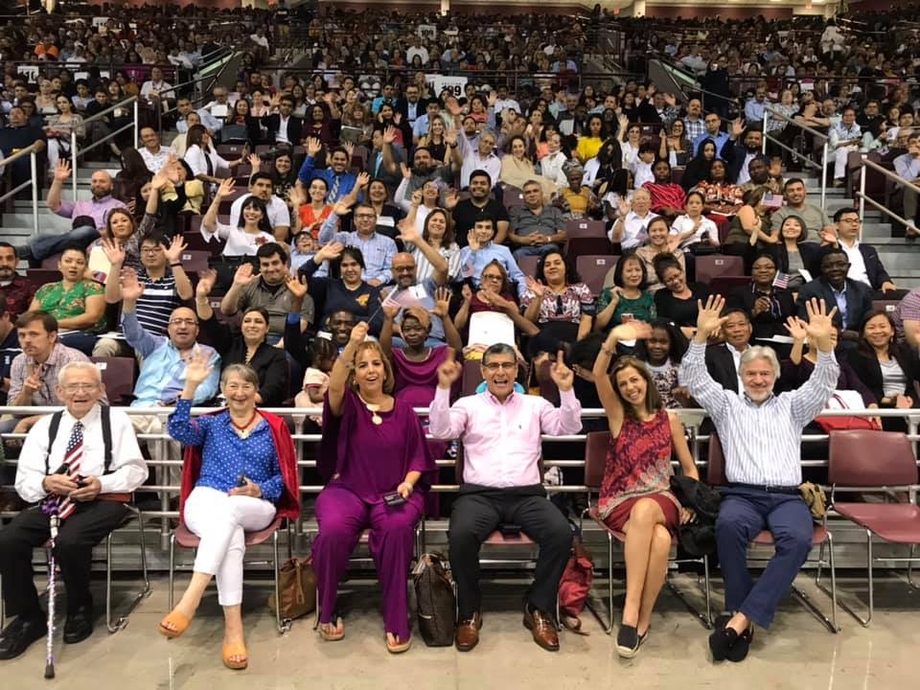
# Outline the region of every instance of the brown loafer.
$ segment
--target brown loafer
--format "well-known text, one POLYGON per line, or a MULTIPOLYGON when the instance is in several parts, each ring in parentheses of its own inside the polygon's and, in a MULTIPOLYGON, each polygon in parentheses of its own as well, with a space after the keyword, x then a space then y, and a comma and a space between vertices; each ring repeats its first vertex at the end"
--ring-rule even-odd
POLYGON ((531 613, 525 605, 523 624, 526 628, 531 630, 534 641, 541 647, 548 651, 559 651, 559 646, 558 633, 555 625, 551 619, 538 609, 534 609, 531 613))
POLYGON ((475 612, 472 619, 462 620, 457 626, 455 632, 455 645, 458 651, 466 652, 471 650, 478 644, 479 638, 479 631, 482 626, 481 613, 475 612))

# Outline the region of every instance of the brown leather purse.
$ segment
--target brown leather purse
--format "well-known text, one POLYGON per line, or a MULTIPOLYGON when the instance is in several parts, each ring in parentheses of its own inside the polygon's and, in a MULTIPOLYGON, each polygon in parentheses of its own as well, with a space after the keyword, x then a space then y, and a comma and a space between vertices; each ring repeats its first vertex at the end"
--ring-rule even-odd
MULTIPOLYGON (((282 565, 279 575, 279 585, 281 604, 281 618, 293 620, 302 617, 314 611, 316 607, 316 577, 312 562, 312 555, 302 559, 292 558, 282 565)), ((274 614, 276 608, 275 594, 270 594, 268 601, 269 607, 274 614)))

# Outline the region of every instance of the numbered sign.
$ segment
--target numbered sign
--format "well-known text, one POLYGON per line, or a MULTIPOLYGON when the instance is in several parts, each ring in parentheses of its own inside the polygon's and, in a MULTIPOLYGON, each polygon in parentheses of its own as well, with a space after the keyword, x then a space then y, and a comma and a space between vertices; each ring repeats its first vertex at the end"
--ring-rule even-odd
POLYGON ((425 76, 429 87, 434 96, 439 96, 444 89, 448 89, 454 97, 459 98, 463 96, 467 82, 467 77, 463 76, 450 76, 434 74, 430 74, 425 76))

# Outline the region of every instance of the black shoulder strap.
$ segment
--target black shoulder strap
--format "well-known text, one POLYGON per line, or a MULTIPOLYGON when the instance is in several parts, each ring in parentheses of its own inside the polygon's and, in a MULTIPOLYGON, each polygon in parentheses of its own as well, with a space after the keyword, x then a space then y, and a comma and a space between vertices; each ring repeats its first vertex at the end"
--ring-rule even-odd
POLYGON ((112 460, 112 435, 110 409, 109 405, 101 405, 100 409, 104 447, 104 475, 109 473, 112 460))
MULTIPOLYGON (((100 411, 104 448, 104 475, 109 473, 112 460, 112 438, 110 408, 106 405, 100 405, 100 411)), ((49 474, 50 470, 49 462, 50 458, 51 448, 59 430, 61 420, 63 415, 63 411, 58 411, 52 415, 49 427, 49 432, 48 445, 45 460, 45 475, 49 474)))
POLYGON ((61 410, 52 414, 50 421, 49 428, 48 442, 45 459, 45 473, 47 476, 50 472, 50 467, 49 463, 52 446, 57 434, 63 414, 63 410, 61 410))

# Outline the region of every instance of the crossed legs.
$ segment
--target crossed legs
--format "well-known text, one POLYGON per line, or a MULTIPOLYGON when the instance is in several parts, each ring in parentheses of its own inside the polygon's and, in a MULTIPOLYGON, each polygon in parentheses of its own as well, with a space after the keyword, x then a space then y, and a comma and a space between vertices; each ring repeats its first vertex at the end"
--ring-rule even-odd
POLYGON ((623 528, 626 537, 625 546, 626 576, 626 596, 623 614, 623 624, 635 627, 640 636, 646 633, 650 625, 652 611, 665 580, 672 538, 666 526, 665 516, 660 505, 654 499, 644 498, 635 503, 623 528))

